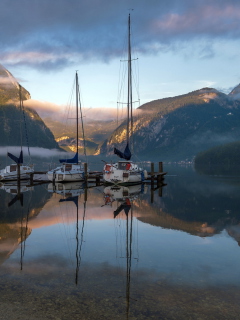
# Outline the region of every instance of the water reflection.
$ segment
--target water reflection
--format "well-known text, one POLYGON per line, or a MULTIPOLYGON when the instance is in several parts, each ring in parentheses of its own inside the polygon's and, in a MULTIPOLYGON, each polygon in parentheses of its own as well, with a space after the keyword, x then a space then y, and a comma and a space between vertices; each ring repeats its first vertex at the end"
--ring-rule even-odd
POLYGON ((76 258, 76 265, 75 280, 76 286, 78 283, 78 279, 79 271, 81 263, 81 254, 83 243, 84 226, 86 213, 87 189, 85 186, 84 182, 69 182, 69 183, 62 184, 64 183, 49 184, 48 187, 48 191, 56 193, 62 195, 62 197, 64 197, 59 200, 60 203, 69 202, 73 202, 76 208, 76 250, 75 254, 76 258), (79 231, 79 196, 84 193, 85 195, 83 205, 82 224, 81 228, 81 232, 80 232, 79 231), (79 238, 79 233, 80 233, 80 237, 80 241, 79 238))
POLYGON ((0 195, 1 199, 0 204, 0 258, 1 256, 0 265, 20 246, 20 268, 22 271, 23 265, 23 261, 26 245, 25 247, 26 240, 30 235, 32 230, 28 226, 28 221, 38 215, 46 201, 49 199, 48 193, 41 186, 37 187, 37 192, 34 192, 34 187, 29 185, 29 181, 22 181, 18 182, 11 182, 1 183, 0 188, 0 195))
POLYGON ((37 186, 25 192, 19 192, 23 197, 22 205, 19 198, 11 206, 7 206, 15 197, 15 193, 6 192, 4 188, 0 189, 1 206, 0 219, 0 269, 2 297, 4 303, 18 302, 31 314, 33 304, 41 319, 45 319, 48 313, 52 318, 69 319, 83 318, 88 319, 165 319, 229 319, 238 317, 240 310, 238 302, 240 297, 239 265, 240 261, 239 248, 239 215, 240 201, 239 197, 240 181, 233 179, 201 176, 188 169, 182 167, 180 171, 166 177, 167 183, 160 192, 156 191, 153 199, 151 186, 142 185, 123 187, 116 186, 87 188, 81 184, 50 184, 37 186), (21 259, 23 268, 18 266, 21 259), (231 310, 230 318, 227 310, 231 310))
POLYGON ((84 192, 85 188, 85 183, 80 181, 81 182, 77 182, 55 183, 50 183, 48 186, 48 191, 51 193, 56 193, 61 195, 64 197, 76 197, 80 195, 84 192))

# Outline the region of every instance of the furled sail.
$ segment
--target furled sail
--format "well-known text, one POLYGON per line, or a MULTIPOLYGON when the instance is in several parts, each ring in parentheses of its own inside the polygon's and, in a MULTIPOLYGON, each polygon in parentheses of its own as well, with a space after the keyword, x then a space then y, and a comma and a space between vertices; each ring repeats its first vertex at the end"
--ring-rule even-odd
POLYGON ((124 152, 122 152, 119 150, 115 148, 114 149, 114 154, 118 155, 119 157, 124 159, 126 160, 130 160, 132 155, 131 156, 131 152, 129 148, 128 143, 125 148, 124 152))
POLYGON ((59 159, 59 162, 62 163, 73 163, 71 164, 76 163, 78 163, 78 152, 76 152, 75 156, 73 158, 69 159, 59 159))
POLYGON ((8 152, 7 154, 12 160, 18 164, 23 164, 23 154, 22 150, 21 150, 19 158, 8 152))

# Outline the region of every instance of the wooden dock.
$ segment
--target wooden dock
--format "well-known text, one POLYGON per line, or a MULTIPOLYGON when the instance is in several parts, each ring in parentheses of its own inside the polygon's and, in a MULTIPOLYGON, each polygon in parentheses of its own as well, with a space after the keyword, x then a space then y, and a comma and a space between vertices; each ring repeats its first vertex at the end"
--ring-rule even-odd
MULTIPOLYGON (((152 187, 155 188, 155 183, 160 186, 163 182, 164 178, 167 173, 163 171, 163 163, 159 161, 158 166, 158 171, 155 171, 154 164, 155 163, 151 163, 151 171, 147 173, 147 177, 144 182, 150 183, 152 187)), ((86 162, 84 167, 85 175, 85 182, 88 183, 94 183, 98 186, 104 184, 103 177, 103 172, 99 171, 94 171, 88 172, 87 164, 86 162)), ((45 171, 36 171, 30 175, 30 181, 32 185, 36 184, 37 183, 48 183, 49 181, 46 176, 47 172, 45 171)))

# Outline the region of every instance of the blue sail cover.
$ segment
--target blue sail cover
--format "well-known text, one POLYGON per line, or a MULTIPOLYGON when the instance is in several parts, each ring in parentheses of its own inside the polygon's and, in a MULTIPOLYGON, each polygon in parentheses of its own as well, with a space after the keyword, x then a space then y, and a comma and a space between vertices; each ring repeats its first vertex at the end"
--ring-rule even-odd
POLYGON ((62 163, 70 163, 75 164, 73 163, 78 163, 78 152, 76 152, 75 156, 73 158, 69 159, 59 159, 59 162, 62 163))
POLYGON ((126 160, 130 160, 132 155, 131 156, 131 152, 129 148, 128 143, 125 148, 124 152, 122 152, 119 150, 115 148, 114 149, 114 154, 118 155, 119 157, 124 159, 126 160))
POLYGON ((21 150, 19 158, 10 153, 7 153, 7 154, 12 160, 18 164, 23 164, 23 154, 22 150, 21 150))
POLYGON ((127 217, 128 215, 128 214, 131 208, 131 205, 129 205, 125 203, 123 204, 121 204, 114 212, 114 218, 116 218, 121 211, 124 210, 124 211, 127 217))

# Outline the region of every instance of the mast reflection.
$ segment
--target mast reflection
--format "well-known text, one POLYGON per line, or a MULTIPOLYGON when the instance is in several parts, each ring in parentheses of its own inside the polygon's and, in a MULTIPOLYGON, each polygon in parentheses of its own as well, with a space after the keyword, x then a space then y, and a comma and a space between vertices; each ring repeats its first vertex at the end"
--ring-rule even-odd
POLYGON ((63 198, 59 200, 60 203, 65 202, 74 202, 76 209, 76 237, 75 235, 76 243, 76 249, 75 253, 76 261, 75 282, 76 286, 78 283, 80 266, 81 264, 81 253, 84 240, 83 235, 84 237, 84 228, 86 212, 87 192, 87 188, 85 188, 84 182, 70 182, 68 183, 54 183, 56 184, 50 183, 48 186, 48 191, 54 193, 60 194, 63 198), (84 193, 83 210, 82 225, 80 234, 79 230, 79 198, 84 193), (78 240, 80 235, 80 241, 78 240))
MULTIPOLYGON (((126 286, 125 290, 126 312, 126 319, 129 319, 130 311, 130 300, 136 300, 131 298, 131 275, 133 251, 132 245, 133 243, 133 212, 134 202, 138 200, 140 195, 147 191, 146 185, 118 186, 109 186, 104 189, 104 198, 105 204, 103 205, 108 205, 112 206, 115 201, 117 208, 113 211, 113 215, 114 219, 125 219, 119 216, 123 213, 126 220, 125 230, 126 228, 125 241, 125 248, 126 256, 121 258, 126 258, 126 286)), ((122 223, 118 223, 119 228, 122 223)))

